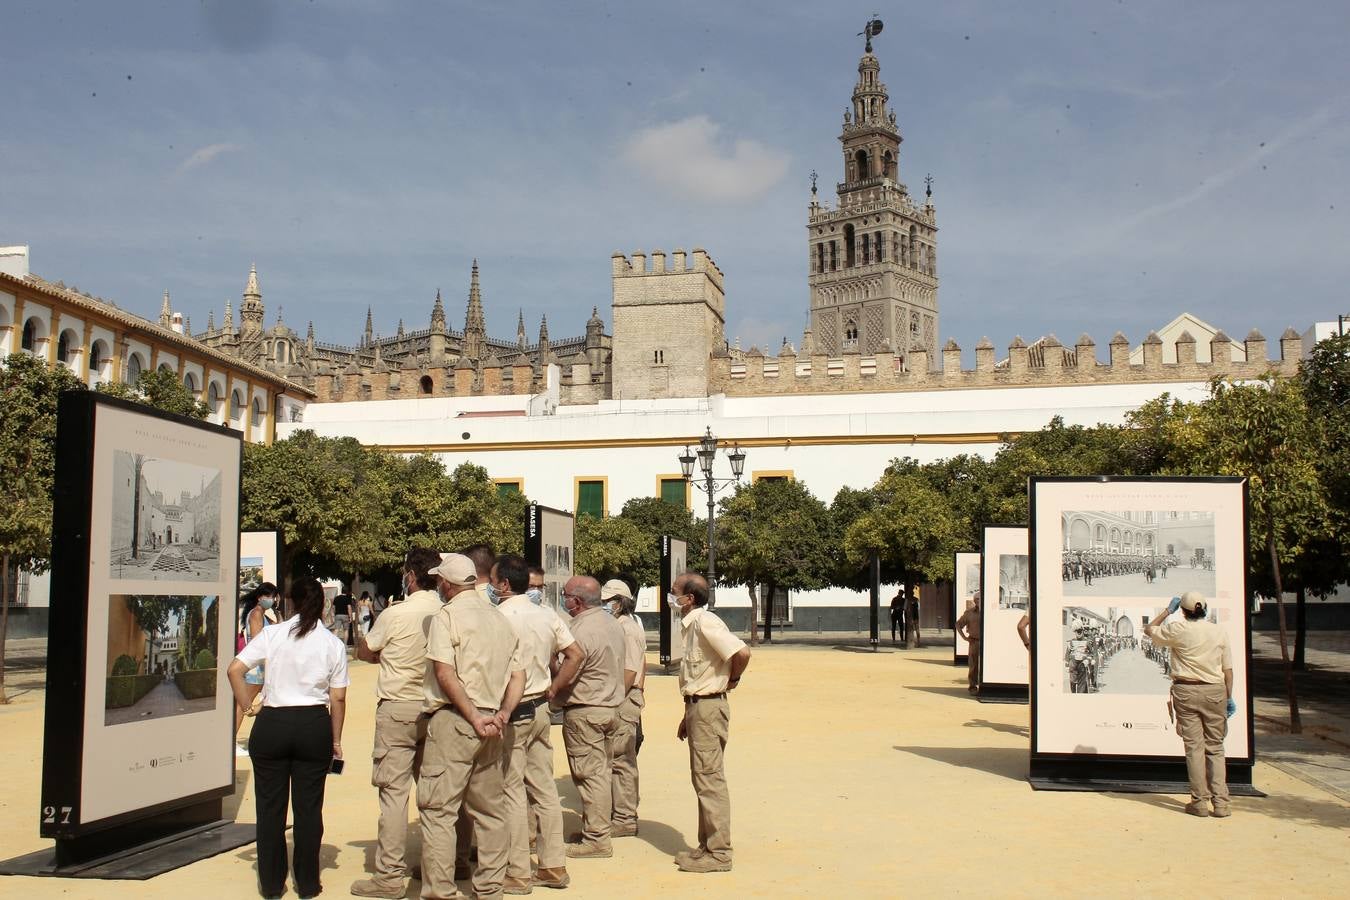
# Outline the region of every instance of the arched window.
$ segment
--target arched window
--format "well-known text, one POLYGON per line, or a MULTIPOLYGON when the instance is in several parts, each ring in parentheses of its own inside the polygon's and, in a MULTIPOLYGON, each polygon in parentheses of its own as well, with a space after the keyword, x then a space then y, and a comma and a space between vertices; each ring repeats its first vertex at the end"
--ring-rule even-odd
POLYGON ((883 170, 882 174, 886 177, 894 179, 895 173, 895 162, 892 154, 888 149, 883 156, 883 170))
POLYGON ((173 374, 173 368, 166 363, 161 363, 158 367, 157 371, 166 373, 173 374))
POLYGON ((868 155, 865 150, 859 149, 854 155, 856 175, 856 180, 861 180, 869 177, 868 155))
POLYGON ((230 421, 233 423, 241 423, 243 415, 243 399, 241 394, 237 389, 231 393, 230 402, 230 421))
POLYGON ((846 345, 856 345, 858 338, 858 331, 856 321, 850 317, 845 324, 844 339, 846 345))
POLYGON ((816 244, 817 255, 817 264, 816 269, 818 273, 823 273, 825 270, 825 253, 823 244, 816 244))
POLYGON ((277 341, 274 346, 274 359, 276 363, 284 365, 288 362, 288 347, 284 341, 277 341))
POLYGON ((199 393, 199 388, 196 376, 191 372, 185 372, 183 379, 184 387, 195 396, 199 393))
POLYGON ((130 385, 134 385, 139 378, 144 368, 144 364, 139 353, 133 353, 128 356, 125 382, 130 385))
POLYGON ((30 318, 24 323, 21 340, 21 349, 30 355, 36 353, 36 345, 39 338, 39 331, 41 323, 35 318, 30 318))
POLYGON ((58 341, 56 354, 58 362, 72 369, 79 339, 73 330, 67 329, 61 332, 58 341))
POLYGON ((429 395, 433 393, 433 381, 430 375, 423 375, 420 379, 420 390, 423 395, 429 395))
POLYGON ((874 242, 876 253, 876 262, 883 262, 885 258, 884 249, 885 244, 884 235, 881 233, 877 233, 874 238, 874 242))
POLYGON ((862 240, 862 262, 865 266, 871 262, 871 236, 867 234, 864 234, 862 240))
POLYGON ((851 268, 856 264, 855 247, 855 235, 854 226, 850 224, 845 226, 844 231, 845 257, 845 266, 851 268))
POLYGON ((213 381, 209 384, 207 402, 211 416, 215 421, 219 422, 223 421, 223 395, 217 382, 213 381))
POLYGON ((830 246, 830 268, 832 272, 838 269, 838 248, 837 241, 831 239, 830 246))
POLYGON ((263 427, 263 412, 262 405, 259 399, 255 397, 252 401, 251 406, 251 421, 252 425, 255 429, 263 427))
POLYGON ((908 266, 914 269, 918 269, 918 253, 917 230, 916 226, 910 225, 909 242, 908 266))

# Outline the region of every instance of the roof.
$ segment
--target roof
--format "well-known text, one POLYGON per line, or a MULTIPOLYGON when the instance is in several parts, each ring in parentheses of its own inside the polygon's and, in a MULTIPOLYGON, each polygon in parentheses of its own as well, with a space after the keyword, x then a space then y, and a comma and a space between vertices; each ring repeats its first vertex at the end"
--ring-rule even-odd
POLYGON ((203 345, 190 337, 128 312, 107 301, 79 292, 60 283, 53 283, 32 274, 20 279, 0 271, 0 285, 15 285, 113 320, 126 327, 135 329, 160 342, 178 347, 275 386, 283 391, 310 398, 318 396, 313 391, 265 369, 203 345))

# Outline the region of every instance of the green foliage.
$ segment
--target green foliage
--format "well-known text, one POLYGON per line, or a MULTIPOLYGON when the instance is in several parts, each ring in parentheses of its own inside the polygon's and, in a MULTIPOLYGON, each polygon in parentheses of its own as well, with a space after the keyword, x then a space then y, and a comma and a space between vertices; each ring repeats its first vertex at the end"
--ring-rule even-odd
POLYGON ((216 666, 216 660, 214 655, 210 650, 202 649, 195 656, 193 668, 198 670, 207 669, 214 669, 216 666))
POLYGON ((126 676, 113 675, 106 679, 105 694, 105 708, 112 709, 130 706, 137 702, 164 680, 159 674, 133 675, 126 676))
POLYGON ((140 629, 147 635, 155 634, 164 630, 171 614, 182 611, 187 603, 180 597, 167 596, 127 595, 122 598, 140 629))
POLYGON ((879 556, 884 567, 897 581, 910 582, 951 580, 954 554, 966 538, 966 519, 954 509, 947 495, 933 486, 918 472, 887 471, 874 490, 877 501, 873 508, 857 518, 845 531, 843 543, 846 559, 856 567, 863 567, 874 552, 879 556))
POLYGON ((642 586, 653 586, 660 583, 660 561, 659 542, 662 534, 685 540, 687 544, 687 564, 690 569, 700 569, 704 564, 704 545, 706 541, 706 523, 694 519, 692 513, 683 506, 670 503, 658 497, 632 498, 625 503, 618 517, 633 524, 642 534, 646 549, 630 571, 642 586))
POLYGON ((792 480, 772 480, 764 479, 746 487, 738 487, 734 494, 721 500, 717 520, 717 568, 719 580, 727 583, 747 585, 767 585, 771 589, 807 590, 820 588, 829 583, 834 564, 830 549, 828 510, 802 483, 792 480))
POLYGON ((178 671, 174 676, 175 683, 179 690, 186 699, 196 699, 214 696, 216 690, 217 674, 214 668, 186 671, 178 671))
POLYGON ((124 654, 118 656, 113 665, 111 674, 114 676, 129 676, 134 675, 138 672, 138 667, 135 659, 128 655, 124 654))
POLYGON ((574 570, 579 573, 588 574, 603 582, 622 573, 634 573, 657 552, 656 547, 642 530, 632 522, 621 517, 596 518, 589 515, 581 515, 575 521, 575 549, 574 570))
POLYGON ((142 371, 133 386, 118 382, 102 382, 96 388, 99 392, 141 403, 168 412, 192 418, 204 420, 210 415, 209 407, 195 398, 173 371, 158 369, 154 371, 142 371))

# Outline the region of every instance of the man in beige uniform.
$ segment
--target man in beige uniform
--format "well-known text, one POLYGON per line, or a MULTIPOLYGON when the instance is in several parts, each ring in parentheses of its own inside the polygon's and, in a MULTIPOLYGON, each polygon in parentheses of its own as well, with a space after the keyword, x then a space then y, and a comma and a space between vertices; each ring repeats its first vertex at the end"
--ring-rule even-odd
POLYGON ((577 858, 612 857, 611 831, 612 801, 611 768, 617 709, 624 697, 623 667, 625 656, 623 629, 601 606, 600 585, 593 577, 575 576, 564 584, 563 601, 571 617, 570 629, 584 656, 574 682, 556 695, 555 699, 564 709, 563 736, 571 774, 583 806, 582 831, 577 841, 567 845, 567 856, 577 858))
POLYGON ((461 554, 448 554, 434 570, 444 605, 431 619, 427 653, 430 668, 424 680, 424 710, 430 717, 417 794, 423 840, 423 883, 421 897, 428 900, 460 897, 454 881, 455 823, 463 805, 473 819, 479 857, 473 876, 473 892, 480 898, 501 896, 509 848, 501 770, 502 732, 523 691, 525 679, 517 638, 506 618, 476 591, 473 564, 461 554))
POLYGON ((533 884, 557 888, 566 887, 569 882, 564 851, 562 810, 554 778, 554 765, 548 699, 572 681, 582 660, 582 651, 554 611, 534 604, 527 595, 528 573, 526 561, 517 555, 502 555, 491 571, 490 580, 500 600, 498 609, 507 619, 520 642, 522 662, 525 668, 524 696, 512 715, 506 731, 503 766, 510 845, 504 892, 512 894, 529 894, 533 884), (538 870, 532 878, 530 863, 530 835, 527 810, 532 810, 538 823, 538 870), (550 663, 559 652, 564 656, 557 677, 550 678, 550 663))
POLYGON ((706 606, 709 596, 707 581, 698 573, 686 572, 677 578, 666 601, 681 614, 683 653, 680 668, 680 687, 684 702, 684 713, 677 730, 677 738, 689 741, 691 779, 698 803, 698 848, 677 854, 676 861, 681 870, 691 872, 729 871, 732 866, 729 793, 724 771, 724 753, 729 734, 728 692, 736 688, 750 659, 750 651, 706 606))
POLYGON ((1156 646, 1171 648, 1171 695, 1178 733, 1183 740, 1191 798, 1185 812, 1197 816, 1227 817, 1231 814, 1224 747, 1227 730, 1227 718, 1237 711, 1232 696, 1233 675, 1231 649, 1227 632, 1216 623, 1209 621, 1203 595, 1192 590, 1177 598, 1145 626, 1145 633, 1156 646), (1182 610, 1182 619, 1162 624, 1177 609, 1182 610))
POLYGON ((646 640, 643 628, 634 615, 636 602, 628 585, 619 578, 604 583, 601 592, 602 602, 610 605, 610 610, 624 632, 625 656, 623 678, 625 692, 623 701, 618 708, 612 758, 612 837, 635 836, 638 832, 639 783, 637 761, 637 737, 644 705, 646 640))
POLYGON ((973 595, 969 605, 956 622, 956 628, 960 635, 968 644, 968 689, 971 694, 976 694, 980 683, 981 649, 981 594, 977 590, 973 595))
POLYGON ((357 896, 403 898, 407 868, 405 857, 408 816, 407 806, 413 780, 418 777, 426 734, 426 719, 422 714, 429 620, 442 607, 436 577, 427 571, 441 562, 441 554, 428 548, 414 548, 406 554, 403 575, 404 601, 388 608, 356 646, 358 659, 379 665, 373 760, 372 784, 379 789, 380 814, 374 878, 353 882, 350 893, 357 896))

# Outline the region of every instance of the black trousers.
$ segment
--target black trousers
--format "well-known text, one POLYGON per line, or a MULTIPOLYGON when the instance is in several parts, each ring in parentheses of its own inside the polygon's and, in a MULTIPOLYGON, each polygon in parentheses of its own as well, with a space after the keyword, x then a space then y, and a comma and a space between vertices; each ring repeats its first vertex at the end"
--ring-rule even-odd
POLYGON ((289 797, 293 818, 295 888, 301 897, 316 896, 320 890, 320 848, 323 831, 322 810, 327 773, 333 754, 330 716, 326 705, 299 707, 262 707, 257 717, 249 739, 249 750, 255 773, 258 873, 263 896, 279 896, 284 892, 288 872, 285 835, 287 802, 289 797))

